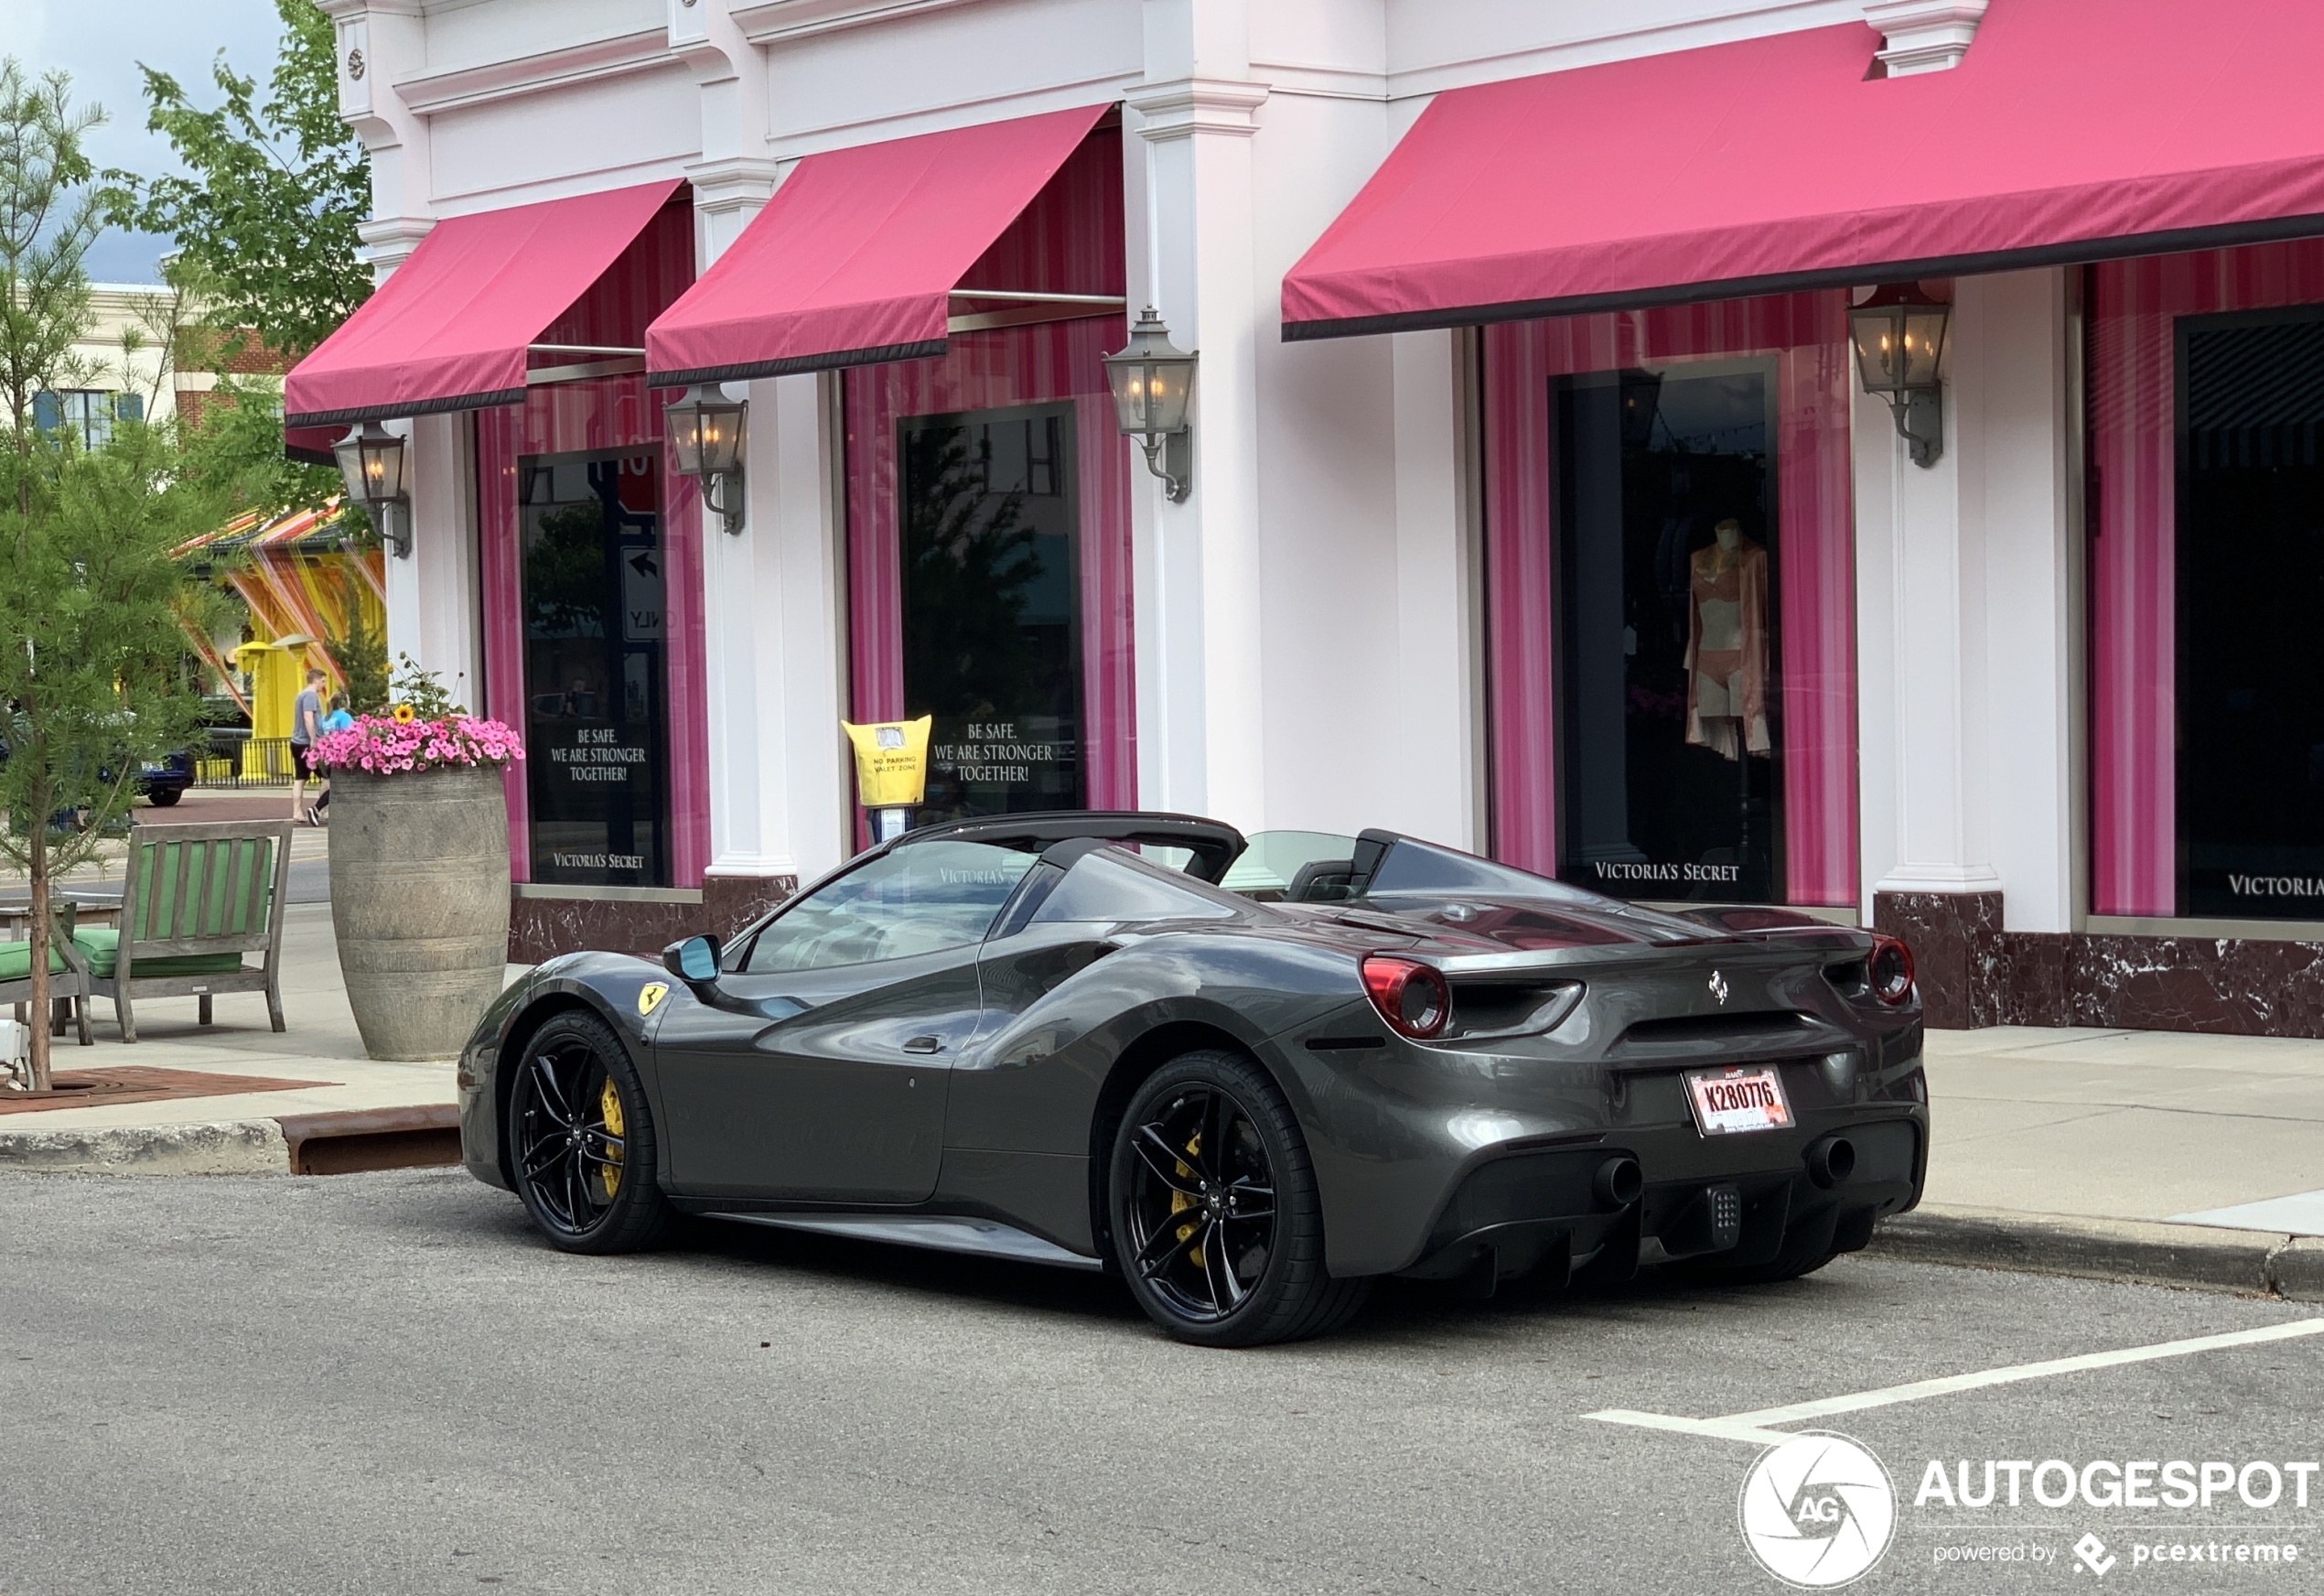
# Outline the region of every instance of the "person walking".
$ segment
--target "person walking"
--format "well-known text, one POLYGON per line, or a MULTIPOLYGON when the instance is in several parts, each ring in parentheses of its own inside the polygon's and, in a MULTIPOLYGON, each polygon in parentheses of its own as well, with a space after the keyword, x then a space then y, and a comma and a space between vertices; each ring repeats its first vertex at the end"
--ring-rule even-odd
MULTIPOLYGON (((335 732, 352 728, 353 718, 348 707, 348 696, 341 692, 330 699, 330 711, 322 721, 321 728, 324 732, 335 732)), ((326 775, 320 794, 307 814, 313 823, 319 825, 328 811, 332 794, 329 778, 326 775)))
POLYGON ((306 674, 306 685, 295 699, 290 743, 294 771, 292 815, 295 822, 303 819, 310 825, 320 825, 316 808, 305 804, 305 787, 311 775, 310 756, 311 746, 322 730, 321 688, 327 674, 319 668, 310 667, 306 674))

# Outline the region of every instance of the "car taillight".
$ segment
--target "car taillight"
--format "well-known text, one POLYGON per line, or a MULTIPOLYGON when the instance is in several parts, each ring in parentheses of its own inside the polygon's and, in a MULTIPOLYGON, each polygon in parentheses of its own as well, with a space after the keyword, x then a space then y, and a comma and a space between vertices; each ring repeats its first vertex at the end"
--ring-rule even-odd
POLYGON ((1401 957, 1375 954, 1361 960, 1361 979, 1374 1007, 1391 1028, 1408 1038, 1426 1039, 1442 1034, 1449 1020, 1451 1009, 1450 991, 1442 974, 1429 965, 1401 957))
POLYGON ((1868 984, 1872 992, 1881 1002, 1893 1006, 1904 1004, 1911 997, 1914 986, 1914 964, 1908 946, 1901 941, 1876 933, 1867 963, 1868 984))

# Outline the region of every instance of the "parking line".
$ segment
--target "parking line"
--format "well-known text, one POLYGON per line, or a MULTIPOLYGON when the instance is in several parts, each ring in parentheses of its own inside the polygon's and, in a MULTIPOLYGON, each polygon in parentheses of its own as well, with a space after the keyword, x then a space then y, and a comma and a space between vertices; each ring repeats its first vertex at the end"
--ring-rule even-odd
POLYGON ((2324 1318, 2312 1318, 2254 1329, 1957 1375, 1838 1396, 1703 1419, 1619 1409, 1599 1410, 1581 1417, 1598 1421, 1759 1444, 1776 1444, 1791 1437, 1771 1427, 2021 1381, 2324 1333, 2324 1318))

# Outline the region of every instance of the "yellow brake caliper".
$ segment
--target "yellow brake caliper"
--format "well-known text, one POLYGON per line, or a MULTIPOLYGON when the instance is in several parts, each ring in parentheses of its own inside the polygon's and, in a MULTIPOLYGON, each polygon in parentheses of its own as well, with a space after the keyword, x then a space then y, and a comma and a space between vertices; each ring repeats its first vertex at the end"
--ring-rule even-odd
MULTIPOLYGON (((1193 1206, 1193 1199, 1182 1191, 1173 1191, 1171 1197, 1171 1213, 1175 1215, 1193 1206)), ((1189 1156, 1200 1157, 1201 1134, 1199 1129, 1185 1147, 1189 1156)), ((1189 1260, 1198 1270, 1204 1267, 1203 1249, 1198 1246, 1189 1253, 1189 1260)), ((1183 1244, 1194 1234, 1195 1223, 1189 1222, 1178 1227, 1176 1239, 1183 1244)), ((1182 1160, 1176 1165, 1177 1174, 1182 1179, 1193 1179, 1193 1170, 1182 1160)))
MULTIPOLYGON (((605 1130, 609 1137, 619 1138, 624 1136, 624 1122, 620 1102, 614 1083, 608 1078, 604 1084, 601 1092, 600 1104, 605 1130)), ((620 1181, 624 1147, 609 1144, 606 1150, 607 1163, 598 1170, 598 1179, 605 1199, 609 1202, 617 1193, 620 1181)))

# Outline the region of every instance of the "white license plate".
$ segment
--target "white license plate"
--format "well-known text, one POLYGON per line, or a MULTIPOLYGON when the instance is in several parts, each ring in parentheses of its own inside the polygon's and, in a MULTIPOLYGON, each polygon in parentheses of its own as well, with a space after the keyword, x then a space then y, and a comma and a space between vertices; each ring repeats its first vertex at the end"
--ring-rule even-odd
POLYGON ((1749 1066, 1714 1071, 1687 1072, 1684 1077, 1690 1105, 1700 1133, 1706 1136, 1745 1133, 1790 1128, 1795 1123, 1781 1084, 1779 1071, 1772 1066, 1749 1066))

